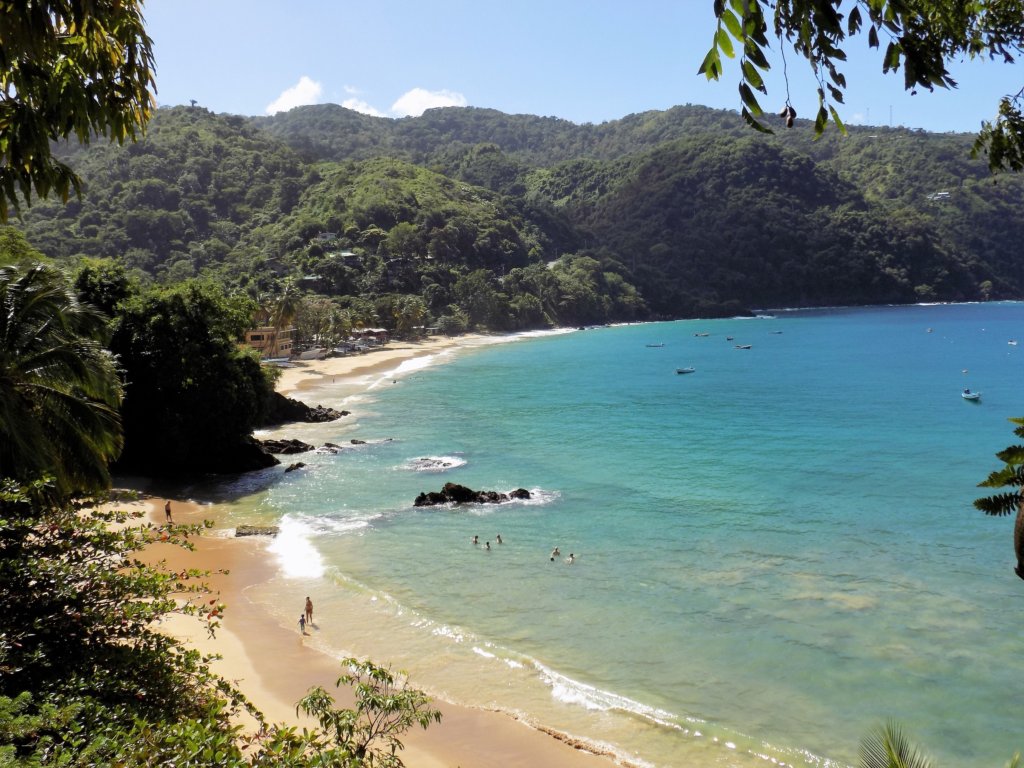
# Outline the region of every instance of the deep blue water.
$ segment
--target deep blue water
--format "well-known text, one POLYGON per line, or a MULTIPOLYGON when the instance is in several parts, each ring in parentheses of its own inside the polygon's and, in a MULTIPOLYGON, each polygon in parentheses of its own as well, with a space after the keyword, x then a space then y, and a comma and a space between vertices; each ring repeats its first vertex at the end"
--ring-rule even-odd
POLYGON ((896 718, 943 766, 999 766, 1023 747, 1024 659, 1020 651, 1024 585, 1013 573, 1012 520, 988 518, 972 508, 978 482, 998 466, 994 454, 1015 440, 1008 417, 1024 415, 1024 345, 1024 304, 989 304, 781 312, 770 318, 679 322, 602 328, 467 349, 443 364, 392 372, 360 390, 325 387, 307 398, 352 409, 350 420, 307 428, 302 439, 369 442, 335 456, 313 456, 307 471, 289 475, 227 514, 282 518, 287 534, 274 546, 288 572, 258 596, 273 611, 297 593, 317 595, 321 647, 392 661, 436 694, 473 705, 495 707, 615 748, 634 760, 654 765, 754 765, 770 759, 793 764, 853 764, 860 737, 887 718, 896 718), (532 502, 463 509, 414 509, 413 498, 450 480, 483 489, 535 491, 532 502), (415 459, 442 456, 455 466, 441 472, 422 471, 415 459), (983 392, 978 405, 959 397, 964 386, 983 392))

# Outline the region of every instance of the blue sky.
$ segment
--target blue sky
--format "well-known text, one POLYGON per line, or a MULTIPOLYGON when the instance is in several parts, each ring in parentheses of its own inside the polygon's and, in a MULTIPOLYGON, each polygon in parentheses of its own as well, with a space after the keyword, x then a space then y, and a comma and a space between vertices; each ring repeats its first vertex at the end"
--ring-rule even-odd
MULTIPOLYGON (((434 0, 427 2, 388 0, 145 0, 144 13, 155 48, 159 104, 185 104, 192 100, 215 112, 260 116, 303 104, 334 103, 387 118, 417 115, 430 106, 462 105, 562 118, 578 123, 599 123, 635 113, 689 103, 739 110, 738 66, 727 64, 726 78, 712 83, 696 73, 715 31, 711 0, 434 0)), ((1024 83, 1022 67, 987 61, 958 65, 951 70, 961 86, 956 90, 910 95, 902 88, 902 74, 881 75, 881 53, 859 38, 846 44, 850 61, 842 69, 850 86, 839 114, 850 124, 896 125, 935 131, 977 131, 982 120, 994 118, 1000 96, 1018 92, 1024 83)), ((789 53, 790 98, 800 117, 812 116, 817 108, 816 87, 801 60, 789 53)), ((775 112, 786 99, 777 47, 762 107, 775 112)))

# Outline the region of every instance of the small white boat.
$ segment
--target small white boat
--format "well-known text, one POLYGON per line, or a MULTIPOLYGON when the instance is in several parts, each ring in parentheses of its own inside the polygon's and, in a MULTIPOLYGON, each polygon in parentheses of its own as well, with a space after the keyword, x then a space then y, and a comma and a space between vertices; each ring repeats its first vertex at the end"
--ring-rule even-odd
POLYGON ((981 392, 973 392, 969 389, 965 389, 961 394, 962 398, 969 401, 980 401, 981 397, 981 392))
POLYGON ((665 346, 665 344, 663 343, 653 343, 649 344, 646 344, 646 347, 651 348, 661 348, 665 346))
POLYGON ((752 348, 752 344, 742 344, 740 345, 735 345, 735 349, 737 349, 748 350, 752 348))
POLYGON ((697 332, 693 334, 696 337, 707 337, 711 334, 707 332, 697 332))
POLYGON ((1016 339, 1012 339, 1008 341, 1008 345, 1017 346, 1018 344, 1017 340, 1016 339))
POLYGON ((687 374, 695 372, 695 367, 684 367, 682 368, 677 368, 676 373, 681 375, 683 374, 687 374))

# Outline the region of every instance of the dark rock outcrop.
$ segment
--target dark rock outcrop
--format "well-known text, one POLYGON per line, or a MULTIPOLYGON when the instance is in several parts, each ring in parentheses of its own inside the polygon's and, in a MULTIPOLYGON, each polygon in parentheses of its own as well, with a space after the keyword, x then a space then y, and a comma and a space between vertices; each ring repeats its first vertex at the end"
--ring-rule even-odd
POLYGON ((296 462, 285 468, 285 474, 303 468, 307 465, 303 462, 296 462))
POLYGON ((340 411, 319 405, 313 406, 275 392, 271 396, 266 408, 266 416, 260 427, 270 427, 292 422, 316 423, 332 421, 348 415, 349 411, 340 411))
POLYGON ((316 448, 314 446, 295 439, 267 439, 259 442, 265 450, 273 454, 288 455, 312 451, 316 448))
POLYGON ((477 491, 456 483, 446 483, 440 492, 430 492, 420 493, 414 501, 414 506, 433 506, 451 503, 498 503, 516 499, 528 499, 532 497, 528 490, 521 488, 515 490, 507 494, 495 491, 477 491))
POLYGON ((218 474, 232 474, 263 469, 280 464, 280 461, 264 449, 258 440, 250 436, 241 440, 235 448, 221 453, 215 457, 211 458, 210 464, 202 468, 207 472, 218 474))

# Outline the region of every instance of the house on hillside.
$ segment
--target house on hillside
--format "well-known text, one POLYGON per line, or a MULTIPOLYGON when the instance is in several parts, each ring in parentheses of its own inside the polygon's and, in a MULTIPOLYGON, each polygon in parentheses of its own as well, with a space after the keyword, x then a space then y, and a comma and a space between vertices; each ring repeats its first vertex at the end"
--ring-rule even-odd
POLYGON ((272 326, 262 326, 246 331, 245 336, 245 345, 259 352, 261 360, 284 358, 290 358, 293 352, 296 328, 291 326, 286 328, 276 328, 272 326))

